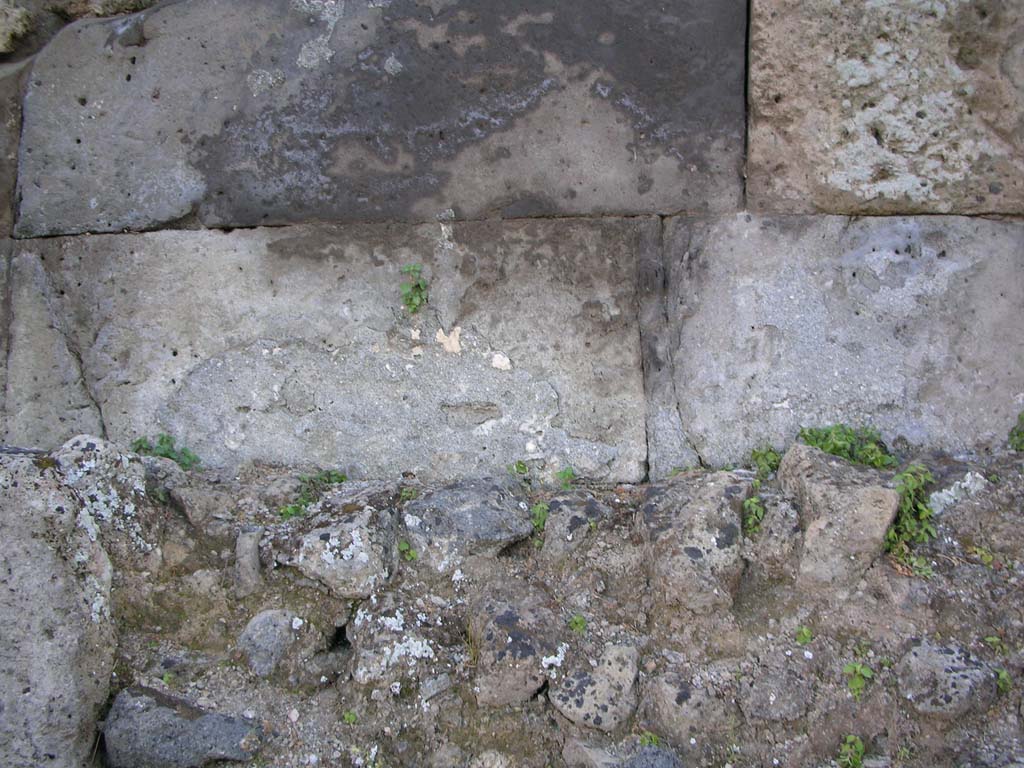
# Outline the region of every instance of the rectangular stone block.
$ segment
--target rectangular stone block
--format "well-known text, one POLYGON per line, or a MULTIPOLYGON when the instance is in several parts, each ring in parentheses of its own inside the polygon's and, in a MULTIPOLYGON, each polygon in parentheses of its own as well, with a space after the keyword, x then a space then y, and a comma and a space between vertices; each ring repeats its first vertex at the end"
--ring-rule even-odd
POLYGON ((753 0, 750 57, 748 208, 767 213, 1024 213, 1024 5, 1020 2, 979 2, 900 0, 837 3, 833 0, 753 0))
MULTIPOLYGON (((510 463, 522 459, 544 474, 571 464, 580 475, 616 481, 639 481, 645 474, 644 396, 637 315, 637 251, 644 229, 658 226, 657 220, 607 219, 589 221, 447 222, 424 225, 303 226, 218 232, 182 231, 21 241, 19 260, 44 266, 56 305, 81 356, 82 368, 111 438, 125 445, 138 436, 168 432, 196 452, 207 466, 232 468, 247 462, 339 467, 356 477, 393 476, 406 470, 432 479, 506 472, 510 463), (413 278, 400 269, 420 264, 430 301, 412 316, 403 305, 401 286, 413 278)), ((68 437, 54 421, 51 443, 68 437)))
POLYGON ((184 218, 217 228, 317 221, 432 220, 442 211, 464 218, 727 211, 740 205, 744 122, 744 45, 747 9, 743 0, 690 0, 669 4, 654 0, 506 0, 419 2, 408 0, 247 0, 242 14, 237 0, 183 0, 122 19, 82 21, 67 28, 37 57, 28 88, 20 176, 19 236, 150 229, 184 218))
MULTIPOLYGON (((761 217, 744 214, 716 219, 671 219, 666 228, 666 304, 670 330, 670 361, 682 427, 675 444, 691 443, 705 463, 715 466, 746 460, 751 449, 769 444, 782 448, 794 439, 800 427, 839 422, 879 427, 887 440, 956 451, 1002 445, 1024 404, 1024 230, 1023 223, 959 217, 902 217, 857 219, 816 216, 761 217)), ((652 476, 669 470, 652 444, 652 476)))

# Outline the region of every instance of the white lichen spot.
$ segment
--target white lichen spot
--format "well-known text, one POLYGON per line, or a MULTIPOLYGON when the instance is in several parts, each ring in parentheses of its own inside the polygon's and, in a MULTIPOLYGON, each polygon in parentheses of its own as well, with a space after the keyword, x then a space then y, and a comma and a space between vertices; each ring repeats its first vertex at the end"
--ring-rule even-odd
POLYGON ((404 67, 394 54, 389 55, 384 64, 384 68, 387 73, 393 77, 399 75, 404 69, 404 67))
POLYGON ((492 355, 491 366, 496 369, 503 371, 508 371, 512 369, 512 364, 508 356, 501 352, 496 352, 492 355))

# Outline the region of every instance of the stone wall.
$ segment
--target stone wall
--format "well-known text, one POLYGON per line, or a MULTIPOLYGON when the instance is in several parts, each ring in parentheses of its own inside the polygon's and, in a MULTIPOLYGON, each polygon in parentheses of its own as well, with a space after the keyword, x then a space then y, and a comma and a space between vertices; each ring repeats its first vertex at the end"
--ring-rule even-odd
POLYGON ((49 448, 84 430, 122 441, 167 431, 196 449, 208 466, 232 469, 248 463, 338 465, 363 478, 409 471, 428 477, 486 474, 521 459, 548 475, 569 464, 591 478, 632 482, 688 465, 733 463, 763 443, 785 444, 801 425, 835 421, 877 424, 887 439, 961 452, 1000 444, 1024 405, 1024 53, 1021 3, 896 0, 855 4, 782 0, 595 1, 307 0, 180 0, 114 19, 85 19, 66 27, 32 60, 0 69, 4 255, 4 443, 49 448), (430 303, 412 316, 401 303, 402 266, 422 264, 430 303))

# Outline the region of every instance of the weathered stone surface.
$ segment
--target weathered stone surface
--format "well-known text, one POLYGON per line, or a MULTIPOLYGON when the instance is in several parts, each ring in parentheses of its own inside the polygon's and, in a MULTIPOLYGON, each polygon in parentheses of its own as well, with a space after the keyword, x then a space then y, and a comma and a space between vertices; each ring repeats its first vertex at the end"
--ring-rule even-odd
POLYGON ((621 768, 683 768, 683 764, 676 755, 667 749, 659 746, 643 746, 621 764, 621 768))
POLYGON ((781 487, 796 499, 804 532, 798 579, 811 584, 822 584, 836 587, 852 587, 883 550, 886 532, 899 507, 899 493, 885 485, 889 476, 876 470, 860 467, 803 444, 795 444, 784 456, 778 472, 781 487))
POLYGON ((700 614, 730 607, 743 569, 741 554, 742 537, 740 512, 743 502, 750 492, 750 479, 727 471, 695 477, 683 475, 663 485, 651 487, 642 508, 641 531, 648 550, 646 559, 652 595, 660 605, 680 607, 700 614))
POLYGON ((718 691, 707 678, 697 674, 685 675, 672 671, 659 675, 650 680, 645 687, 644 708, 655 732, 677 744, 689 744, 690 739, 697 739, 699 746, 703 746, 710 738, 727 733, 738 726, 738 714, 734 700, 718 691))
POLYGON ((961 648, 941 646, 926 640, 917 640, 897 666, 901 693, 919 713, 952 718, 962 716, 973 710, 985 710, 996 697, 996 676, 992 669, 961 648))
POLYGON ((495 555, 509 545, 528 537, 533 531, 526 502, 516 484, 507 477, 464 481, 443 487, 405 505, 403 519, 410 542, 424 561, 439 570, 448 571, 456 567, 460 557, 467 555, 495 555))
MULTIPOLYGON (((608 219, 596 221, 473 222, 402 227, 372 226, 261 229, 231 233, 179 232, 23 242, 21 260, 40 253, 54 285, 51 297, 63 310, 109 433, 127 443, 139 435, 168 432, 195 451, 209 468, 249 462, 342 467, 350 477, 382 476, 410 470, 427 479, 501 474, 516 459, 536 461, 548 474, 569 463, 580 475, 630 481, 643 478, 645 454, 643 385, 637 340, 635 293, 635 244, 644 221, 608 219), (411 318, 402 307, 400 266, 423 263, 431 302, 411 318)), ((62 439, 60 423, 50 419, 49 440, 62 439)))
POLYGON ((608 644, 594 669, 587 668, 571 672, 549 691, 548 698, 556 709, 573 723, 607 732, 613 731, 631 717, 637 705, 635 685, 637 673, 638 654, 637 649, 629 646, 608 644))
POLYGON ((346 599, 362 599, 370 596, 374 589, 384 584, 393 572, 396 557, 393 520, 390 511, 367 504, 353 504, 346 491, 333 493, 308 508, 305 516, 299 519, 295 531, 289 530, 279 533, 270 545, 274 550, 274 557, 278 563, 294 567, 305 576, 322 584, 336 597, 346 599))
POLYGON ((236 537, 235 552, 235 569, 234 573, 235 593, 240 598, 248 597, 258 591, 263 582, 259 554, 259 545, 263 532, 263 527, 254 526, 249 529, 240 531, 236 537))
POLYGON ((555 6, 533 0, 434 3, 315 0, 252 0, 241 17, 233 0, 189 0, 152 9, 130 21, 85 21, 64 30, 36 61, 25 105, 25 139, 20 171, 20 236, 147 228, 195 213, 206 225, 239 226, 314 220, 426 220, 447 209, 461 217, 730 210, 741 201, 739 167, 743 144, 743 105, 745 6, 740 0, 689 2, 678 8, 647 0, 568 0, 555 6))
POLYGON ((778 212, 881 213, 1024 213, 1024 44, 1019 33, 1024 23, 1024 9, 1018 1, 993 3, 901 0, 873 3, 836 3, 831 0, 755 0, 752 7, 748 197, 752 210, 778 212))
POLYGON ((181 699, 170 697, 158 691, 142 687, 133 687, 118 694, 105 722, 104 733, 107 759, 112 768, 197 768, 216 761, 246 761, 253 758, 260 745, 261 733, 256 723, 241 718, 206 712, 181 699))
POLYGON ((6 369, 6 428, 4 442, 20 446, 54 448, 68 438, 81 433, 104 434, 101 417, 83 379, 78 351, 55 305, 57 298, 48 275, 39 260, 34 255, 16 255, 12 257, 10 280, 11 319, 7 339, 9 347, 6 369))
POLYGON ((89 761, 94 741, 96 718, 106 699, 114 658, 115 640, 109 605, 112 571, 108 558, 96 537, 97 522, 72 490, 63 484, 50 459, 5 455, 0 465, 0 616, 4 627, 0 653, 0 762, 12 768, 27 768, 44 765, 60 768, 79 768, 89 761))
POLYGON ((25 9, 13 3, 9 0, 0 0, 0 53, 7 53, 14 50, 17 39, 28 33, 31 28, 31 14, 25 9))
POLYGON ((685 433, 677 442, 691 441, 706 463, 713 466, 746 460, 751 450, 766 444, 787 445, 802 426, 841 422, 875 425, 889 441, 901 436, 912 444, 956 450, 1003 444, 1020 408, 1024 384, 1024 335, 1020 310, 1024 303, 1024 274, 1020 269, 1024 224, 969 218, 946 217, 849 219, 841 217, 756 217, 744 214, 715 220, 672 219, 666 235, 667 304, 678 340, 673 344, 676 390, 685 433))
POLYGON ((11 234, 14 218, 14 198, 17 176, 17 162, 18 148, 21 126, 21 95, 22 85, 27 73, 27 67, 22 63, 14 64, 0 65, 0 237, 8 238, 11 234))
POLYGON ((474 689, 478 703, 485 706, 501 706, 526 702, 546 681, 550 660, 556 657, 558 645, 557 620, 549 597, 539 590, 520 583, 509 590, 487 590, 487 595, 473 608, 469 624, 470 635, 479 648, 474 689))
POLYGON ((816 676, 816 666, 812 660, 796 653, 786 657, 779 652, 759 658, 759 667, 747 669, 738 681, 737 704, 748 721, 761 723, 772 722, 794 721, 804 716, 811 704, 816 676))
POLYGON ((271 675, 296 639, 296 630, 303 625, 300 619, 297 626, 293 626, 297 616, 288 610, 263 610, 250 620, 238 639, 238 648, 245 656, 252 673, 262 677, 271 675))
POLYGON ((610 508, 584 489, 558 494, 549 500, 548 516, 544 530, 543 556, 556 560, 564 558, 580 547, 600 521, 608 518, 612 513, 610 508))

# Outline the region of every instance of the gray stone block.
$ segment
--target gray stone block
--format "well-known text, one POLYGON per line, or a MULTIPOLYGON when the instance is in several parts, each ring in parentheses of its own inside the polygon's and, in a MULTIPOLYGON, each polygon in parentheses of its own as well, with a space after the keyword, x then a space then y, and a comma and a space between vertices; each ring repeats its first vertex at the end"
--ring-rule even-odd
MULTIPOLYGON (((19 260, 42 258, 54 308, 63 318, 111 437, 126 444, 138 436, 169 432, 211 467, 236 466, 247 461, 340 468, 352 478, 390 476, 407 470, 427 478, 502 475, 513 460, 529 460, 549 474, 568 464, 583 476, 633 482, 643 477, 646 445, 635 288, 637 226, 634 220, 604 219, 593 221, 462 222, 415 226, 296 227, 215 233, 182 232, 40 240, 22 244, 19 260), (429 286, 429 305, 413 316, 402 307, 400 266, 421 263, 429 286)), ((55 407, 50 440, 61 441, 61 410, 55 407)))
MULTIPOLYGON (((769 443, 782 448, 794 439, 800 427, 839 422, 877 426, 888 441, 903 437, 909 444, 954 450, 1003 445, 1024 400, 1024 277, 1019 265, 1024 246, 1024 226, 1017 222, 955 217, 921 217, 852 219, 841 217, 759 217, 743 214, 711 220, 673 219, 667 227, 665 252, 675 389, 685 435, 711 467, 746 460, 751 450, 769 443)), ((652 456, 651 466, 667 466, 652 456)))
POLYGON ((460 218, 515 217, 558 214, 703 212, 733 210, 742 199, 745 4, 740 0, 695 0, 667 5, 653 0, 498 0, 431 3, 316 0, 249 0, 243 14, 235 0, 188 0, 159 6, 127 19, 82 21, 60 32, 35 63, 25 102, 25 126, 21 157, 19 236, 147 229, 195 215, 206 225, 226 227, 306 221, 427 220, 448 209, 460 218))

